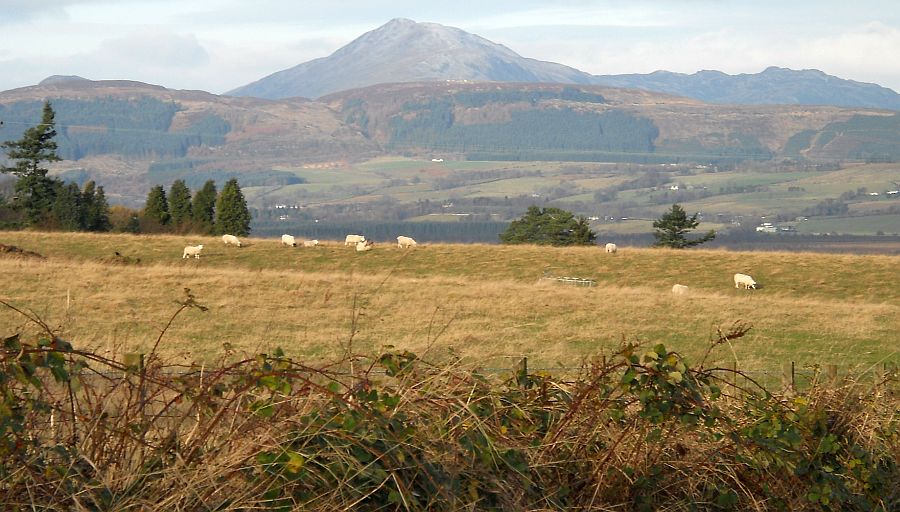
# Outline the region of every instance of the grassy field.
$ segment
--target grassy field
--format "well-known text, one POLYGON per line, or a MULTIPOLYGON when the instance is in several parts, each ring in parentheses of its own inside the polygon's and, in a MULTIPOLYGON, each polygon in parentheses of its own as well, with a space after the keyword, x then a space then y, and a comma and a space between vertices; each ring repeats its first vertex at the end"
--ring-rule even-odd
MULTIPOLYGON (((714 217, 811 216, 807 211, 829 199, 837 199, 849 192, 856 195, 845 200, 856 221, 817 231, 835 231, 851 234, 895 233, 900 225, 890 220, 881 223, 880 218, 900 206, 900 199, 885 192, 897 189, 900 178, 900 167, 895 164, 855 164, 835 170, 783 169, 771 164, 750 165, 730 170, 695 166, 637 165, 572 162, 492 162, 442 161, 394 157, 380 158, 332 169, 282 168, 304 178, 307 183, 284 186, 246 187, 244 192, 253 206, 270 209, 275 203, 298 204, 313 206, 357 204, 387 197, 404 206, 422 201, 451 202, 455 199, 478 199, 531 198, 538 203, 546 201, 587 216, 646 218, 656 218, 675 202, 682 203, 688 211, 702 211, 709 219, 714 217), (634 179, 656 175, 652 183, 634 179), (680 186, 678 192, 670 189, 676 184, 680 186), (606 199, 594 199, 597 193, 606 199)), ((500 212, 511 219, 516 215, 495 204, 488 213, 500 212)), ((631 233, 626 226, 603 226, 604 230, 631 233)), ((825 223, 833 222, 832 217, 814 217, 825 223)), ((651 232, 650 227, 641 227, 642 232, 651 232)), ((465 213, 467 207, 457 205, 465 213)))
MULTIPOLYGON (((617 255, 606 255, 599 247, 579 248, 434 244, 403 251, 385 243, 364 254, 333 241, 315 249, 282 247, 276 240, 248 239, 244 248, 227 247, 213 237, 0 232, 0 243, 41 253, 46 260, 0 255, 0 299, 37 315, 79 346, 91 346, 109 354, 150 349, 188 288, 209 311, 187 310, 168 329, 160 346, 166 354, 193 360, 213 360, 221 354, 226 343, 247 355, 280 347, 293 356, 316 359, 337 356, 349 348, 363 353, 389 345, 440 358, 459 355, 466 363, 505 369, 525 355, 534 367, 577 366, 587 357, 608 352, 622 342, 662 342, 696 360, 702 356, 712 336, 740 321, 753 326, 747 337, 710 355, 714 363, 774 371, 785 361, 796 361, 800 368, 816 364, 869 365, 900 360, 900 297, 895 281, 900 257, 773 252, 679 251, 623 247, 617 255), (763 287, 755 291, 735 290, 730 277, 737 272, 752 274, 763 287), (597 287, 581 288, 540 279, 546 275, 596 279, 597 287), (198 243, 206 244, 201 259, 181 259, 182 247, 198 243), (670 294, 673 283, 690 285, 690 296, 678 299, 670 294), (136 264, 119 264, 114 252, 141 261, 136 264)), ((0 312, 0 336, 31 328, 22 316, 4 307, 0 312)))

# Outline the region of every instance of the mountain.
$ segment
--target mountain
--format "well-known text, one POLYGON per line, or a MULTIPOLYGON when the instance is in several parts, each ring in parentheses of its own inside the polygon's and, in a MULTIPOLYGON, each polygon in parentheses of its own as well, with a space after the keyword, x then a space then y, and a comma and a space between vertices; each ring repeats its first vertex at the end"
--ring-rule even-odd
POLYGON ((56 113, 58 153, 65 160, 55 166, 64 178, 79 181, 95 179, 104 184, 112 199, 119 202, 143 198, 150 184, 167 183, 182 177, 194 188, 208 178, 223 182, 232 176, 241 176, 242 184, 275 185, 296 182, 296 175, 278 170, 283 165, 299 166, 352 158, 367 158, 381 153, 381 148, 346 125, 333 110, 323 104, 300 99, 278 101, 220 96, 201 91, 175 90, 135 81, 113 80, 97 81, 67 77, 51 77, 38 85, 0 92, 0 120, 4 121, 0 140, 17 140, 26 128, 38 123, 43 102, 49 99, 56 113))
POLYGON ((900 158, 900 113, 894 111, 814 105, 748 105, 716 104, 643 90, 562 84, 517 84, 436 82, 383 84, 320 97, 353 128, 392 154, 436 154, 463 155, 470 160, 569 161, 589 161, 655 163, 686 161, 710 163, 779 159, 821 161, 853 160, 894 161, 900 158))
POLYGON ((824 106, 711 104, 688 98, 640 90, 573 84, 440 81, 382 84, 330 94, 315 101, 298 98, 277 100, 213 95, 204 91, 172 90, 138 81, 47 80, 41 85, 0 92, 1 140, 17 140, 25 129, 40 121, 42 102, 50 100, 56 113, 58 150, 64 161, 53 165, 53 173, 75 183, 93 179, 103 184, 112 202, 140 205, 152 183, 168 185, 182 178, 194 189, 210 178, 220 183, 237 176, 243 187, 254 187, 262 197, 279 189, 283 195, 308 193, 302 185, 307 177, 317 180, 309 190, 332 187, 339 196, 348 164, 380 156, 517 161, 568 161, 726 164, 746 160, 828 162, 832 161, 900 161, 900 114, 894 111, 824 106))
POLYGON ((716 71, 702 71, 690 75, 661 71, 648 74, 592 75, 564 65, 522 57, 508 48, 462 30, 433 23, 419 23, 406 19, 396 19, 363 35, 327 57, 316 59, 276 73, 226 93, 235 96, 249 96, 272 99, 295 97, 317 98, 331 93, 383 83, 457 80, 502 82, 590 84, 639 89, 678 95, 715 103, 742 104, 790 104, 880 108, 900 110, 900 93, 877 85, 842 79, 816 70, 794 70, 771 67, 760 73, 731 75, 716 71))
POLYGON ((665 71, 658 71, 648 74, 605 75, 592 77, 591 82, 598 85, 639 89, 667 93, 699 99, 706 102, 732 104, 789 104, 881 108, 900 110, 900 95, 890 89, 874 84, 842 79, 817 70, 794 70, 776 67, 770 67, 760 73, 731 75, 716 71, 701 71, 690 75, 665 71))
POLYGON ((226 93, 233 96, 251 96, 270 99, 288 98, 297 96, 315 98, 330 93, 382 83, 457 80, 513 82, 547 82, 588 84, 591 79, 591 75, 563 65, 525 58, 505 47, 459 29, 434 23, 419 23, 406 19, 395 19, 382 26, 361 36, 327 57, 316 59, 276 73, 226 93))

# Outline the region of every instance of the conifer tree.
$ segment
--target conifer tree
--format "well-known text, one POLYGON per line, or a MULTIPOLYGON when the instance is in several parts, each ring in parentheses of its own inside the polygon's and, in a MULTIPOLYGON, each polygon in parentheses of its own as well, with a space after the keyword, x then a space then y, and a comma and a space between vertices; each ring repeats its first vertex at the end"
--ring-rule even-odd
POLYGON ((247 205, 236 178, 231 178, 224 186, 216 201, 216 209, 215 230, 216 234, 230 234, 238 236, 247 236, 250 232, 250 225, 251 217, 247 205))
POLYGON ((92 230, 90 226, 95 222, 93 217, 95 213, 94 206, 96 191, 96 183, 92 180, 90 180, 85 183, 81 195, 81 207, 82 223, 83 229, 90 231, 92 230))
POLYGON ((192 215, 191 192, 183 180, 180 179, 173 182, 169 193, 168 200, 170 217, 170 221, 176 228, 181 228, 192 221, 192 215))
POLYGON ((512 222, 507 230, 499 236, 504 244, 531 244, 560 246, 577 245, 592 245, 597 237, 590 229, 587 220, 583 217, 576 217, 570 212, 554 207, 542 208, 535 206, 530 206, 522 218, 512 222))
POLYGON ((65 185, 61 185, 58 190, 51 210, 52 216, 58 228, 65 231, 79 231, 84 229, 84 204, 81 192, 77 184, 70 183, 65 185))
POLYGON ((213 231, 215 210, 217 195, 217 189, 213 180, 206 181, 201 189, 197 191, 193 198, 192 205, 192 216, 195 227, 198 231, 211 234, 213 231))
MULTIPOLYGON (((112 226, 109 216, 110 214, 110 208, 105 196, 105 192, 103 186, 98 186, 91 202, 85 209, 85 230, 97 232, 107 232, 111 230, 112 226)), ((93 184, 92 180, 87 184, 93 184)))
POLYGON ((57 144, 53 139, 57 134, 55 127, 55 114, 48 100, 43 107, 41 123, 25 131, 22 138, 17 141, 7 141, 0 145, 6 152, 9 159, 15 162, 14 166, 0 168, 0 172, 17 175, 16 192, 19 199, 19 205, 24 209, 28 224, 33 225, 41 223, 50 214, 54 204, 56 192, 61 189, 59 180, 47 176, 48 170, 43 164, 61 160, 57 153, 57 144))
POLYGON ((711 230, 698 239, 690 240, 684 235, 699 226, 698 213, 688 218, 684 209, 678 204, 673 204, 672 209, 652 223, 655 230, 654 235, 656 239, 655 246, 681 249, 701 244, 714 239, 716 235, 715 231, 711 230))
POLYGON ((148 195, 143 213, 143 217, 155 225, 150 228, 157 228, 168 225, 170 218, 170 214, 168 210, 168 204, 165 191, 161 185, 157 185, 152 188, 148 195))

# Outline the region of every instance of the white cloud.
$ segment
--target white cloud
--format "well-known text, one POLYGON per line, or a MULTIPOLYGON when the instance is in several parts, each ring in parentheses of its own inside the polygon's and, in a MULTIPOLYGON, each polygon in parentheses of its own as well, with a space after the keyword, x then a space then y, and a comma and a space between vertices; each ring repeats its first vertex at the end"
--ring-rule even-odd
POLYGON ((0 90, 30 85, 51 74, 78 74, 92 79, 127 78, 173 87, 223 92, 309 60, 325 56, 364 33, 396 17, 440 23, 476 33, 528 57, 562 63, 595 74, 643 73, 661 69, 689 73, 704 69, 716 69, 730 73, 754 73, 772 65, 801 69, 814 67, 843 78, 879 83, 900 91, 900 60, 892 57, 900 46, 900 11, 895 9, 895 0, 855 0, 852 4, 830 0, 789 2, 766 0, 747 2, 733 0, 457 0, 453 2, 354 0, 258 0, 250 3, 244 0, 1 0, 3 37, 0 41, 0 90))
POLYGON ((900 61, 896 57, 900 47, 900 30, 877 22, 872 22, 832 36, 817 38, 799 45, 795 58, 797 62, 809 62, 811 66, 826 66, 836 74, 862 81, 874 81, 900 92, 900 61), (869 77, 864 79, 855 77, 869 77))
POLYGON ((120 66, 124 68, 170 68, 179 69, 205 65, 208 61, 209 56, 193 34, 184 35, 161 31, 147 31, 124 37, 103 41, 98 49, 91 56, 111 65, 120 66))

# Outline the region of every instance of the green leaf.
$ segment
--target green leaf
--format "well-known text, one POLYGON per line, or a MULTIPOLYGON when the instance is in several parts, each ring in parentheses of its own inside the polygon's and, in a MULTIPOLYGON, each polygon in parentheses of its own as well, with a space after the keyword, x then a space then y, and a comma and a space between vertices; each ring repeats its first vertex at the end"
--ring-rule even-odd
POLYGON ((270 403, 262 401, 256 401, 251 403, 249 407, 250 411, 258 416, 267 418, 273 416, 274 412, 274 407, 270 403))
POLYGON ((19 334, 15 334, 4 339, 4 348, 11 351, 20 351, 22 347, 19 338, 19 334))
POLYGON ((628 384, 635 380, 637 376, 637 371, 633 368, 629 368, 625 373, 621 379, 621 383, 628 384))

